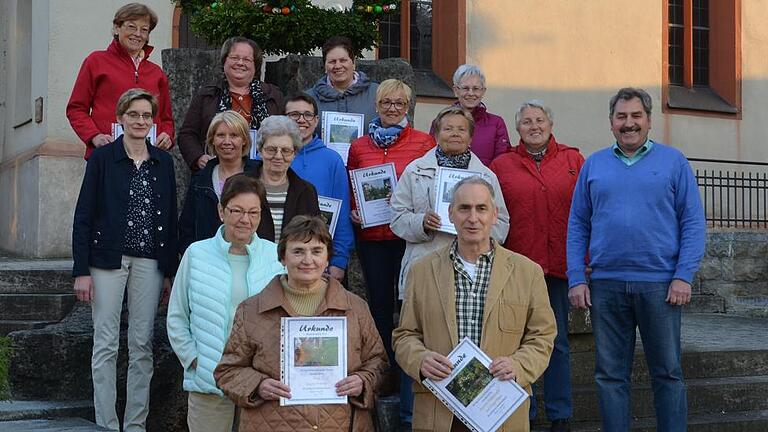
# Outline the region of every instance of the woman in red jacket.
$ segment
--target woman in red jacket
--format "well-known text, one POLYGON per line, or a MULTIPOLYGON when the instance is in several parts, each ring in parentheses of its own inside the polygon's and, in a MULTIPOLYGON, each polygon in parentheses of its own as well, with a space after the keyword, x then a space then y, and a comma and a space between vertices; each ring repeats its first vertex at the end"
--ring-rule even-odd
MULTIPOLYGON (((524 103, 516 113, 516 128, 520 136, 520 143, 508 152, 496 158, 489 167, 497 175, 510 217, 510 229, 504 247, 524 255, 538 263, 544 271, 551 305, 555 315, 558 332, 549 365, 544 374, 544 387, 546 414, 552 425, 551 431, 566 431, 572 412, 568 336, 568 287, 566 275, 566 233, 573 190, 584 159, 578 149, 558 143, 552 133, 553 120, 551 110, 538 101, 532 100, 524 103)), ((535 417, 535 407, 531 412, 535 417)))
POLYGON ((118 99, 126 91, 132 88, 142 88, 158 99, 158 114, 156 118, 155 145, 159 148, 166 150, 173 146, 174 125, 172 115, 168 79, 160 67, 147 59, 154 48, 147 44, 151 31, 156 27, 158 19, 154 11, 145 5, 137 3, 129 3, 117 10, 113 19, 113 40, 106 50, 93 52, 84 61, 76 79, 71 96, 66 108, 66 114, 74 131, 86 145, 85 159, 88 159, 93 150, 114 141, 117 137, 113 135, 113 125, 116 121, 115 112, 118 99))
MULTIPOLYGON (((435 145, 433 138, 427 134, 412 128, 406 115, 412 99, 412 89, 400 80, 390 79, 380 83, 376 93, 376 111, 379 115, 369 124, 369 133, 353 142, 350 148, 348 158, 348 169, 353 170, 393 162, 398 179, 410 162, 422 156, 435 145)), ((357 234, 357 248, 368 292, 368 303, 375 322, 389 356, 390 362, 394 366, 394 356, 391 346, 391 336, 394 324, 393 318, 395 303, 397 296, 397 285, 401 262, 405 248, 405 242, 393 233, 388 224, 363 229, 359 227, 361 220, 353 197, 351 216, 352 221, 358 225, 357 234)))

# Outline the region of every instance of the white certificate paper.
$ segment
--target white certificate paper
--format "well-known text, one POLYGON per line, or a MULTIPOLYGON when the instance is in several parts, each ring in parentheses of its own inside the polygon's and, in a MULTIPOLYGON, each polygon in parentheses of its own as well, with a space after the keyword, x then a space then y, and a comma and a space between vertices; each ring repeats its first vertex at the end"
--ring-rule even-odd
POLYGON ((254 160, 258 159, 258 155, 259 155, 258 149, 256 145, 256 139, 258 134, 258 130, 256 129, 251 129, 250 128, 249 133, 251 140, 250 156, 249 154, 250 159, 254 160))
POLYGON ((381 225, 389 224, 394 216, 390 203, 390 199, 397 182, 397 179, 394 162, 350 171, 351 180, 358 210, 362 220, 361 227, 366 228, 381 225))
POLYGON ((520 407, 529 396, 525 390, 512 380, 501 381, 493 377, 488 368, 491 362, 490 358, 484 353, 469 338, 464 338, 447 357, 455 365, 452 373, 446 378, 437 382, 427 379, 422 382, 440 400, 473 432, 489 432, 496 431, 512 413, 520 407))
MULTIPOLYGON (((151 146, 156 146, 157 138, 157 124, 153 123, 151 127, 147 138, 149 138, 151 146)), ((112 135, 116 140, 119 136, 124 134, 123 126, 119 123, 112 123, 112 135)))
POLYGON ((323 196, 318 196, 318 201, 321 217, 326 223, 329 228, 330 233, 332 238, 334 236, 336 227, 338 223, 339 216, 342 200, 323 196))
POLYGON ((291 399, 280 398, 280 406, 310 404, 347 404, 347 396, 337 396, 335 384, 347 376, 347 324, 346 317, 283 317, 281 321, 281 381, 291 388, 291 399))
POLYGON ((321 120, 322 126, 322 141, 330 148, 340 154, 346 167, 348 157, 349 149, 353 141, 363 135, 364 129, 364 114, 360 113, 346 113, 327 111, 323 111, 321 120))
POLYGON ((435 179, 435 201, 434 206, 435 212, 441 217, 441 224, 438 230, 444 232, 456 235, 457 233, 449 218, 449 206, 451 202, 452 191, 456 183, 465 178, 475 176, 485 177, 482 173, 463 169, 453 168, 438 167, 435 179))

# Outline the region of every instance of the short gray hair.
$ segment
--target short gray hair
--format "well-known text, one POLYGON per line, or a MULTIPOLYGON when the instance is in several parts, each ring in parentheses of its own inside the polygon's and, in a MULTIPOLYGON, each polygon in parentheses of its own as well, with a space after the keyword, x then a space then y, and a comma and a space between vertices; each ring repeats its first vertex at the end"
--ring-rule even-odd
POLYGON ((472 137, 474 133, 475 123, 474 119, 471 114, 462 108, 458 106, 453 105, 449 105, 441 110, 433 121, 434 127, 435 125, 436 134, 439 134, 442 124, 443 119, 448 116, 452 116, 455 115, 464 117, 467 121, 469 130, 470 137, 472 137))
POLYGON ((495 194, 493 186, 484 178, 478 175, 471 175, 473 176, 466 177, 457 182, 453 187, 451 193, 451 204, 454 203, 457 192, 462 186, 467 185, 481 185, 486 187, 490 193, 491 199, 496 206, 495 199, 495 194))
POLYGON ((289 136, 292 141, 294 150, 298 151, 303 146, 298 127, 295 122, 286 116, 280 115, 274 115, 266 118, 262 121, 255 141, 257 148, 261 151, 266 142, 269 138, 283 136, 289 136))
POLYGON ((461 80, 466 77, 475 75, 479 77, 481 81, 482 86, 485 87, 486 80, 484 75, 482 71, 478 66, 470 64, 463 64, 458 67, 453 76, 453 85, 458 86, 461 80))
POLYGON ((625 87, 627 88, 622 88, 610 99, 609 106, 609 117, 613 117, 616 105, 619 100, 628 101, 635 98, 639 98, 647 115, 650 116, 652 112, 652 99, 648 93, 644 90, 639 88, 625 87))
POLYGON ((543 101, 537 99, 533 99, 523 103, 516 112, 515 117, 515 123, 518 127, 524 110, 528 108, 537 108, 542 110, 552 124, 554 119, 552 110, 548 106, 544 105, 543 101))

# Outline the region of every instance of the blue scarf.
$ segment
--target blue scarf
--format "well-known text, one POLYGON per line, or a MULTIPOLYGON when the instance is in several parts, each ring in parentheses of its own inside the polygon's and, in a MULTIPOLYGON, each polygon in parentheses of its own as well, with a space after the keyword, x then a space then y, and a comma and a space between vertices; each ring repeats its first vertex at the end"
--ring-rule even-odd
POLYGON ((407 117, 404 117, 399 124, 387 127, 382 127, 380 117, 375 117, 369 125, 369 136, 378 148, 386 149, 397 141, 404 127, 408 125, 407 117))

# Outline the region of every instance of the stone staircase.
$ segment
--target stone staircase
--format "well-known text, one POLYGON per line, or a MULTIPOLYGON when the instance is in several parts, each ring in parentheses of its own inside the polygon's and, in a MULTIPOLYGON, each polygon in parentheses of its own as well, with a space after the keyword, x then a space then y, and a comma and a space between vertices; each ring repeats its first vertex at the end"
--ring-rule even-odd
POLYGON ((23 260, 4 257, 0 257, 0 312, 0 337, 14 331, 40 328, 59 321, 69 313, 77 300, 72 289, 73 281, 71 276, 72 260, 23 260))
MULTIPOLYGON (((768 431, 768 346, 768 319, 744 318, 721 314, 697 314, 683 315, 683 356, 682 363, 688 391, 689 432, 768 431)), ((601 431, 597 394, 593 379, 594 355, 591 335, 572 335, 572 373, 574 408, 573 431, 601 431)), ((632 431, 655 431, 652 391, 639 337, 633 369, 633 391, 632 398, 634 419, 632 431)), ((543 395, 538 387, 538 416, 533 423, 533 431, 546 431, 548 426, 544 414, 543 395)))

